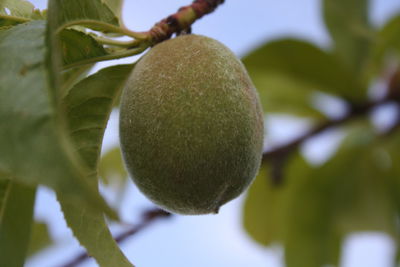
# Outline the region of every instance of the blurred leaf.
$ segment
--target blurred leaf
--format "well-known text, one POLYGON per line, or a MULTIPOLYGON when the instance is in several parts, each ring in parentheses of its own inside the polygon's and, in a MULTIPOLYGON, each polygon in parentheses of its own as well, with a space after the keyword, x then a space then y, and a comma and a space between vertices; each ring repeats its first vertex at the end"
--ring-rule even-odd
POLYGON ((2 18, 0 18, 0 31, 3 30, 7 29, 13 26, 14 25, 18 25, 16 24, 22 23, 14 20, 13 20, 2 18))
MULTIPOLYGON (((394 236, 396 231, 394 218, 400 209, 400 165, 391 163, 389 155, 377 141, 377 137, 371 126, 362 122, 351 127, 349 133, 334 156, 321 166, 313 167, 306 163, 301 157, 293 154, 285 169, 285 183, 279 187, 274 187, 266 182, 268 166, 264 165, 257 179, 250 189, 244 207, 244 226, 249 233, 256 241, 268 246, 274 242, 282 242, 285 250, 286 267, 319 267, 328 264, 338 265, 343 238, 350 232, 359 231, 382 231, 394 236), (397 213, 394 198, 397 198, 397 213)), ((391 143, 392 151, 400 151, 400 137, 396 146, 391 143)))
POLYGON ((288 193, 289 197, 286 210, 284 246, 285 250, 285 261, 287 267, 320 267, 326 264, 334 264, 341 257, 338 248, 341 244, 339 234, 335 232, 333 212, 331 200, 332 190, 332 180, 311 167, 303 159, 299 158, 290 166, 287 177, 288 180, 291 185, 288 193))
MULTIPOLYGON (((391 194, 396 207, 397 215, 396 217, 397 223, 400 218, 400 165, 396 163, 400 157, 400 128, 394 130, 390 135, 386 136, 380 140, 380 144, 385 150, 388 154, 390 158, 386 158, 386 163, 390 168, 390 184, 391 194)), ((398 228, 394 238, 397 246, 393 266, 400 266, 400 233, 398 228)))
POLYGON ((47 18, 47 9, 42 10, 38 9, 34 9, 32 13, 30 18, 34 20, 46 20, 47 18))
POLYGON ((91 188, 84 177, 85 169, 72 152, 63 128, 63 124, 59 121, 63 115, 55 109, 53 101, 49 98, 52 87, 48 84, 49 74, 44 63, 46 50, 44 37, 45 21, 32 21, 0 32, 0 50, 7 53, 0 53, 0 106, 0 146, 2 150, 0 154, 0 172, 8 174, 15 181, 30 185, 43 184, 68 195, 72 198, 78 198, 93 204, 93 208, 105 210, 112 214, 105 202, 96 191, 91 188))
POLYGON ((5 201, 7 196, 8 189, 10 185, 11 181, 9 179, 5 179, 1 177, 4 175, 0 174, 0 218, 2 213, 5 205, 5 201))
POLYGON ((267 43, 244 57, 243 61, 252 79, 255 79, 255 85, 260 93, 273 89, 264 86, 267 84, 273 85, 273 81, 276 86, 288 88, 286 94, 289 99, 292 94, 297 95, 302 93, 309 94, 310 91, 317 90, 331 94, 341 96, 350 100, 365 98, 362 93, 365 89, 361 87, 358 83, 338 61, 334 56, 306 42, 293 39, 282 39, 267 43), (279 76, 280 80, 267 81, 271 77, 275 78, 279 76), (291 91, 287 85, 291 85, 291 91), (304 88, 309 89, 304 92, 304 88))
POLYGON ((392 64, 386 60, 390 57, 392 61, 395 57, 399 63, 400 59, 400 16, 397 16, 388 21, 388 22, 378 33, 376 40, 372 49, 372 68, 373 74, 381 74, 387 67, 384 66, 385 63, 392 64))
POLYGON ((34 5, 28 1, 22 0, 0 0, 0 14, 6 15, 11 15, 17 17, 27 18, 31 18, 34 9, 34 5), (5 9, 7 8, 8 9, 10 13, 8 14, 7 13, 5 9))
POLYGON ((308 183, 300 183, 298 189, 291 192, 292 199, 292 208, 288 211, 290 224, 288 228, 287 240, 285 241, 286 255, 288 266, 322 266, 322 260, 311 265, 312 260, 324 255, 321 251, 316 254, 314 253, 325 244, 330 252, 333 248, 332 240, 339 239, 347 233, 357 231, 381 231, 391 234, 395 234, 395 211, 392 199, 389 180, 390 172, 385 161, 386 156, 382 149, 374 144, 376 139, 375 132, 363 131, 355 132, 346 139, 335 156, 325 164, 311 172, 307 177, 308 183))
POLYGON ((103 180, 105 184, 107 184, 111 181, 115 180, 120 181, 125 181, 128 176, 128 174, 126 170, 125 169, 120 149, 119 147, 115 147, 107 152, 101 159, 99 166, 99 174, 100 176, 103 180))
POLYGON ((384 136, 387 137, 381 140, 380 144, 384 150, 388 153, 389 157, 390 158, 386 158, 386 163, 390 168, 390 187, 392 191, 392 195, 394 196, 394 200, 397 208, 398 213, 400 216, 400 165, 396 163, 400 157, 400 129, 398 129, 389 136, 384 136))
POLYGON ((369 0, 354 0, 350 1, 346 0, 323 0, 323 9, 325 24, 333 39, 335 52, 338 54, 341 59, 355 75, 359 74, 364 66, 365 61, 369 52, 370 41, 374 36, 374 32, 369 22, 368 16, 369 0))
POLYGON ((400 54, 400 36, 399 38, 400 32, 400 15, 398 15, 390 20, 382 29, 379 34, 379 41, 383 43, 384 45, 383 44, 384 49, 390 49, 390 48, 394 50, 399 54, 400 54))
MULTIPOLYGON (((84 20, 90 20, 97 21, 118 26, 119 24, 118 18, 113 13, 107 5, 101 0, 51 0, 49 3, 49 10, 51 10, 49 17, 50 28, 55 32, 55 31, 77 21, 84 20)), ((107 28, 104 28, 100 26, 93 27, 92 25, 87 27, 100 31, 108 32, 107 28)))
POLYGON ((394 218, 395 206, 391 192, 391 176, 392 169, 390 165, 390 157, 383 147, 378 143, 379 139, 371 126, 362 126, 357 129, 350 132, 348 136, 343 142, 340 149, 331 161, 327 168, 331 168, 331 173, 336 176, 338 186, 337 193, 338 194, 336 202, 340 205, 340 220, 339 225, 342 231, 382 231, 390 234, 394 234, 394 218))
MULTIPOLYGON (((64 100, 64 104, 67 112, 69 131, 77 150, 86 163, 90 167, 91 173, 89 178, 93 187, 97 189, 97 166, 100 153, 102 140, 105 128, 116 96, 121 89, 132 69, 133 65, 120 65, 104 69, 95 74, 88 77, 77 84, 71 89, 64 100)), ((132 266, 123 254, 114 240, 109 230, 104 217, 102 213, 87 208, 85 204, 78 200, 71 201, 62 194, 58 194, 58 199, 61 205, 68 225, 72 230, 75 236, 79 241, 87 250, 90 255, 94 257, 100 266, 132 266)))
POLYGON ((102 0, 111 10, 120 21, 121 24, 122 13, 122 9, 124 0, 102 0))
POLYGON ((275 73, 267 73, 256 71, 252 71, 252 79, 257 88, 264 112, 269 113, 287 113, 301 117, 309 117, 317 119, 323 118, 325 116, 312 105, 313 95, 315 91, 305 84, 288 78, 286 76, 275 73))
POLYGON ((126 190, 126 185, 128 174, 125 168, 121 152, 119 147, 114 147, 105 153, 102 157, 100 161, 99 168, 99 173, 100 177, 105 185, 109 186, 114 193, 115 197, 112 203, 114 207, 119 208, 123 205, 123 201, 125 196, 126 190))
POLYGON ((334 232, 333 211, 329 207, 329 195, 325 195, 330 189, 324 180, 314 175, 315 170, 299 155, 295 153, 286 164, 284 184, 278 186, 272 184, 268 171, 268 167, 264 165, 255 182, 250 189, 244 207, 244 226, 251 236, 258 242, 265 245, 270 245, 274 243, 284 243, 286 266, 306 267, 319 267, 329 263, 334 264, 339 261, 342 236, 334 232))
POLYGON ((24 1, 12 0, 0 0, 0 27, 10 27, 17 24, 25 22, 25 18, 29 18, 29 14, 32 13, 33 7, 33 5, 29 3, 24 1), (14 18, 13 19, 5 17, 2 17, 2 15, 9 16, 13 16, 14 18), (9 12, 10 13, 6 12, 6 7, 9 12))
POLYGON ((66 29, 61 31, 59 36, 60 38, 61 47, 63 63, 65 65, 80 61, 86 59, 106 55, 107 53, 103 47, 93 39, 93 37, 83 32, 70 29, 66 29))
POLYGON ((2 199, 2 208, 0 214, 0 249, 1 253, 0 262, 0 266, 15 267, 23 267, 27 252, 30 239, 30 235, 33 215, 33 211, 36 188, 9 181, 2 199))
POLYGON ((42 222, 34 222, 32 226, 31 235, 28 252, 28 256, 31 256, 36 253, 49 246, 53 243, 53 241, 49 233, 49 231, 46 223, 42 222))
POLYGON ((284 219, 285 206, 288 196, 288 186, 285 184, 281 186, 277 186, 273 184, 270 178, 270 169, 268 164, 264 164, 260 170, 254 182, 249 189, 244 206, 243 217, 243 225, 246 230, 254 240, 266 246, 271 245, 275 242, 281 242, 283 239, 283 231, 285 230, 284 219))
POLYGON ((29 2, 24 0, 0 0, 0 27, 6 26, 10 26, 25 22, 30 19, 37 20, 42 20, 46 19, 46 11, 40 11, 39 9, 35 9, 33 5, 29 2), (5 17, 1 17, 1 15, 5 15, 5 17), (10 15, 12 17, 6 17, 10 15))

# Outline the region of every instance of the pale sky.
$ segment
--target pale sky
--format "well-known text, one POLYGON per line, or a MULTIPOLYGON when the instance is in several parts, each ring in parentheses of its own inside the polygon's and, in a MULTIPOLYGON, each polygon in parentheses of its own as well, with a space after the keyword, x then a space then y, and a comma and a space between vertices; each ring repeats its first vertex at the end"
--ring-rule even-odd
MULTIPOLYGON (((281 251, 278 246, 274 248, 265 248, 252 241, 243 230, 241 224, 241 208, 243 196, 222 207, 220 214, 201 216, 175 216, 171 220, 159 222, 125 242, 121 247, 132 262, 139 267, 153 267, 157 266, 170 267, 242 267, 246 266, 257 267, 283 267, 281 251)), ((286 36, 293 36, 313 42, 323 47, 329 47, 329 38, 322 23, 319 0, 304 0, 300 1, 288 0, 275 1, 269 0, 257 0, 249 1, 227 0, 214 13, 203 18, 193 26, 194 33, 206 35, 219 40, 229 47, 239 56, 246 54, 250 49, 259 46, 263 41, 286 36)), ((36 205, 36 217, 50 223, 51 233, 60 244, 47 250, 33 258, 26 267, 51 267, 60 265, 81 251, 78 244, 67 228, 53 193, 46 189, 40 189, 36 205)), ((392 239, 377 233, 356 235, 349 238, 345 244, 342 262, 342 267, 389 267, 391 258, 394 252, 392 239)), ((155 22, 176 11, 178 7, 189 4, 191 0, 126 0, 123 15, 125 23, 130 29, 139 31, 148 30, 155 22)), ((121 214, 125 221, 135 222, 140 211, 151 205, 138 191, 130 182, 127 188, 127 197, 121 214)), ((392 14, 400 11, 400 0, 373 0, 372 14, 374 23, 380 25, 392 14)), ((271 132, 276 134, 271 138, 276 142, 289 137, 281 134, 289 129, 302 129, 306 124, 290 119, 279 119, 277 123, 273 123, 271 132)), ((118 144, 118 113, 113 112, 105 135, 104 150, 118 144)), ((110 64, 132 62, 132 58, 99 64, 96 70, 110 64)), ((47 0, 36 0, 32 1, 37 7, 45 8, 47 0)), ((81 265, 87 267, 97 266, 92 259, 81 265)), ((339 137, 329 136, 324 141, 334 142, 339 137)), ((109 194, 105 197, 113 199, 109 194)))

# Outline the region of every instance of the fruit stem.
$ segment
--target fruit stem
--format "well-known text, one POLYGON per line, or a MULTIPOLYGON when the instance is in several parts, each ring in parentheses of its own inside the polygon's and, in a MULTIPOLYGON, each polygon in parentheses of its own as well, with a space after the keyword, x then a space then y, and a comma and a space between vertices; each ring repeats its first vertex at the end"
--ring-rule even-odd
POLYGON ((103 37, 97 36, 93 36, 94 39, 99 43, 105 45, 109 45, 122 47, 129 48, 137 47, 139 44, 140 43, 136 40, 130 41, 120 41, 103 37))
POLYGON ((173 33, 179 33, 190 28, 193 23, 205 15, 210 13, 214 11, 220 4, 224 3, 224 0, 195 0, 191 5, 185 6, 180 8, 176 13, 165 18, 159 22, 154 25, 149 31, 144 33, 148 35, 148 39, 151 45, 154 45, 165 40, 170 38, 173 33))
POLYGON ((101 44, 124 47, 128 48, 128 50, 107 55, 88 59, 63 66, 63 69, 67 69, 94 63, 101 61, 123 58, 139 54, 151 46, 170 38, 175 33, 179 34, 184 31, 188 31, 193 23, 205 15, 214 11, 225 0, 196 0, 190 5, 181 7, 175 14, 171 15, 157 23, 147 32, 138 32, 132 31, 123 26, 119 26, 95 20, 77 20, 63 25, 55 31, 58 33, 67 27, 78 25, 89 27, 98 28, 114 33, 119 33, 134 39, 133 41, 125 42, 110 39, 102 37, 94 37, 95 40, 101 44))
POLYGON ((144 43, 143 42, 140 46, 124 51, 110 54, 103 56, 95 57, 80 61, 70 64, 63 66, 63 70, 64 70, 77 67, 82 66, 89 64, 96 63, 102 61, 117 59, 118 59, 135 55, 139 54, 148 48, 148 44, 144 43))
POLYGON ((70 23, 64 24, 59 28, 57 29, 56 33, 58 33, 64 29, 64 28, 69 27, 76 25, 84 26, 89 27, 98 27, 104 30, 114 33, 118 33, 140 40, 145 40, 147 37, 147 35, 143 33, 137 32, 132 31, 123 26, 118 26, 100 21, 92 20, 75 20, 71 22, 70 23))

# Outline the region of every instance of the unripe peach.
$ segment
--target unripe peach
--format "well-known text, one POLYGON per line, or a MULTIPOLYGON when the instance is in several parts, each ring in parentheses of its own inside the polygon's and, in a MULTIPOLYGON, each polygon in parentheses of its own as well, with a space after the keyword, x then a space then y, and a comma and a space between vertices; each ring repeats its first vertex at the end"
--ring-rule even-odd
POLYGON ((263 116, 257 93, 243 65, 229 49, 217 41, 203 36, 195 35, 184 35, 158 44, 139 60, 128 80, 121 99, 120 122, 120 137, 122 153, 128 170, 137 186, 146 196, 165 210, 182 214, 198 214, 217 213, 220 206, 236 197, 246 189, 257 174, 262 156, 263 134, 263 116))

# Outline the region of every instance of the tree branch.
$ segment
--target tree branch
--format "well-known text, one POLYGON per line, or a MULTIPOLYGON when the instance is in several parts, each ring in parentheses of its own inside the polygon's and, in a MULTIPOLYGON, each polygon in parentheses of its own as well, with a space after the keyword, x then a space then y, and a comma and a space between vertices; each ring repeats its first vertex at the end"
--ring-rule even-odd
POLYGON ((150 44, 153 45, 163 41, 170 38, 174 33, 179 33, 190 28, 193 23, 205 15, 210 13, 214 11, 220 4, 224 3, 224 0, 195 0, 191 5, 185 6, 180 8, 177 13, 171 15, 157 23, 147 32, 150 44))
MULTIPOLYGON (((115 236, 115 242, 120 243, 124 241, 128 238, 132 236, 146 228, 156 221, 156 220, 169 218, 172 214, 157 208, 156 208, 145 211, 142 216, 142 221, 138 224, 115 236)), ((66 263, 59 267, 72 267, 76 266, 86 260, 90 258, 90 257, 86 252, 82 252, 66 263)))
MULTIPOLYGON (((272 163, 271 168, 271 176, 274 183, 278 185, 283 182, 283 176, 282 172, 288 157, 294 151, 303 143, 311 138, 324 131, 338 126, 357 118, 367 114, 377 107, 391 102, 395 102, 400 106, 400 69, 393 74, 388 83, 388 93, 384 98, 362 104, 357 106, 353 106, 349 112, 343 118, 328 120, 320 123, 304 134, 298 137, 286 144, 277 147, 263 153, 262 163, 264 163, 268 161, 272 163)), ((400 116, 388 131, 388 134, 396 130, 400 125, 400 116)))
POLYGON ((369 112, 376 107, 384 104, 392 100, 388 98, 385 98, 378 101, 370 102, 360 106, 354 108, 342 118, 329 120, 323 122, 319 124, 304 134, 295 139, 288 143, 281 146, 277 147, 272 150, 264 152, 263 155, 263 161, 267 161, 274 157, 290 152, 295 149, 305 141, 326 130, 345 123, 357 117, 364 115, 369 112))

